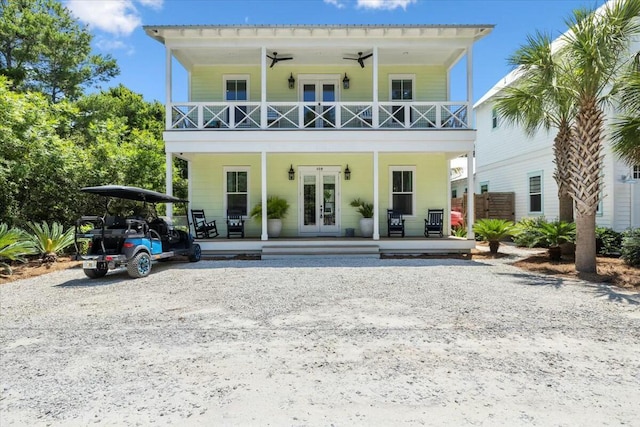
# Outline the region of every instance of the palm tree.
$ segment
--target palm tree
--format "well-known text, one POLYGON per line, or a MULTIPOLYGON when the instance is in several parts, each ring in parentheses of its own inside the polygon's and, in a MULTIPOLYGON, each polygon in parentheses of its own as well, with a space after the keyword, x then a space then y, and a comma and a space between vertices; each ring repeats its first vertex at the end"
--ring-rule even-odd
POLYGON ((618 96, 621 113, 616 119, 612 127, 613 129, 612 135, 613 151, 629 164, 640 164, 640 53, 637 53, 633 62, 629 68, 623 75, 620 86, 618 90, 618 96))
POLYGON ((557 61, 554 55, 554 46, 550 35, 538 32, 527 38, 527 43, 521 46, 509 59, 510 64, 516 68, 516 81, 513 85, 506 87, 496 101, 497 112, 507 121, 522 126, 527 135, 531 136, 541 128, 548 130, 552 127, 557 129, 553 147, 555 167, 554 175, 558 188, 560 221, 573 222, 573 200, 569 193, 569 146, 572 134, 571 125, 576 113, 576 109, 569 92, 562 83, 564 73, 563 64, 557 61))
POLYGON ((612 84, 629 61, 624 58, 632 38, 640 32, 640 25, 637 18, 640 13, 640 0, 612 0, 596 11, 590 10, 576 10, 567 22, 569 30, 562 38, 563 44, 559 55, 566 65, 563 81, 578 109, 573 128, 573 135, 570 141, 570 193, 575 202, 575 209, 577 236, 576 245, 576 270, 580 272, 596 272, 595 223, 596 212, 601 190, 600 174, 602 169, 602 147, 605 118, 603 107, 610 101, 616 87, 612 84))

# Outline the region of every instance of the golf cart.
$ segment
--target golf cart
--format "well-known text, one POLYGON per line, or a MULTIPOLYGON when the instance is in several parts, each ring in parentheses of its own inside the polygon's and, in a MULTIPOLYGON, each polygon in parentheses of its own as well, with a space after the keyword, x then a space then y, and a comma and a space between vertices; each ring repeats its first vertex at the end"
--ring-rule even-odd
POLYGON ((164 260, 177 256, 187 256, 190 262, 200 261, 201 249, 190 233, 174 228, 170 220, 158 217, 155 208, 155 203, 187 203, 188 201, 153 191, 134 187, 111 185, 81 188, 82 192, 100 195, 106 198, 106 212, 104 216, 84 216, 77 220, 75 228, 76 260, 82 260, 84 273, 90 278, 97 278, 105 276, 108 270, 125 267, 129 275, 134 278, 146 277, 150 273, 153 261, 164 260), (151 203, 151 218, 134 215, 126 217, 108 214, 108 206, 110 198, 142 202, 145 208, 151 203), (79 242, 83 240, 89 240, 87 254, 81 254, 79 242))

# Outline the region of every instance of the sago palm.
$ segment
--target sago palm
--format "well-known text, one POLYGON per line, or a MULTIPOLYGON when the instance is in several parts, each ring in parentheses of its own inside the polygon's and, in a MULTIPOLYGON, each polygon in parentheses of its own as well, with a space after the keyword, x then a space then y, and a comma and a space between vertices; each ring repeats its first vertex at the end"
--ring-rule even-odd
POLYGON ((487 241, 489 244, 490 252, 496 254, 500 245, 500 241, 512 235, 516 231, 515 224, 511 221, 500 219, 480 219, 473 225, 473 230, 477 236, 481 237, 483 241, 487 241))
POLYGON ((640 12, 640 0, 610 1, 596 11, 584 10, 577 10, 567 22, 569 30, 562 38, 563 46, 560 53, 566 64, 565 83, 578 109, 572 134, 569 163, 570 171, 570 193, 575 202, 575 211, 577 234, 575 267, 578 272, 596 272, 595 219, 596 211, 602 189, 600 179, 602 167, 603 134, 605 119, 603 108, 611 100, 611 96, 616 88, 615 81, 621 74, 621 70, 629 64, 628 51, 630 41, 640 33, 640 24, 637 19, 640 12))
POLYGON ((7 275, 11 275, 12 271, 8 263, 2 262, 2 260, 15 261, 20 261, 24 262, 24 256, 35 253, 35 249, 33 244, 24 231, 16 228, 8 228, 7 224, 1 223, 0 226, 0 274, 7 275))
POLYGON ((54 222, 51 227, 45 222, 41 224, 37 223, 28 223, 27 225, 33 231, 32 240, 36 250, 42 255, 42 261, 46 264, 50 264, 57 261, 57 255, 65 249, 74 243, 74 228, 69 228, 66 232, 61 224, 54 222))
POLYGON ((573 221, 573 201, 569 193, 569 146, 571 138, 571 125, 576 113, 575 105, 563 82, 563 78, 565 71, 563 63, 558 61, 550 35, 539 32, 527 38, 527 43, 521 46, 509 59, 509 63, 516 68, 515 82, 504 89, 495 104, 500 116, 509 122, 522 126, 527 135, 531 136, 541 128, 548 130, 552 128, 557 129, 553 147, 555 167, 554 176, 558 189, 560 219, 568 222, 573 221))

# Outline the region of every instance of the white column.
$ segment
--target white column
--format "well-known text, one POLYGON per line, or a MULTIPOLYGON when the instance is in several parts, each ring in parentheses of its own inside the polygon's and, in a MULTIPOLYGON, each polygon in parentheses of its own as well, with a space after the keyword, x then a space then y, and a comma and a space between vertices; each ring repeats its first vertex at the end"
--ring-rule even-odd
MULTIPOLYGON (((166 194, 173 196, 173 154, 170 152, 166 152, 166 194)), ((170 220, 173 215, 173 209, 172 211, 173 205, 169 202, 166 206, 166 215, 170 220)))
POLYGON ((267 167, 266 152, 262 150, 261 155, 261 197, 262 215, 261 228, 262 226, 261 240, 268 240, 267 225, 267 167))
POLYGON ((379 164, 379 155, 378 151, 373 151, 373 188, 374 194, 373 199, 374 209, 373 236, 373 240, 380 240, 379 223, 379 170, 378 172, 379 164))
POLYGON ((267 70, 266 55, 267 51, 265 46, 261 46, 261 101, 260 126, 262 129, 266 129, 268 124, 267 105, 267 70))
POLYGON ((378 94, 379 90, 378 85, 378 77, 379 73, 378 66, 379 66, 378 49, 375 45, 373 49, 372 71, 373 87, 372 100, 373 104, 372 111, 372 128, 378 128, 379 124, 379 105, 378 107, 379 99, 378 94))
POLYGON ((472 44, 467 49, 467 104, 467 127, 471 128, 472 125, 471 120, 471 107, 473 104, 473 53, 472 44))
POLYGON ((467 152, 467 172, 468 176, 467 181, 467 240, 475 240, 473 229, 474 213, 475 209, 474 204, 475 184, 474 181, 473 158, 473 151, 467 152))
POLYGON ((166 49, 165 84, 166 99, 165 108, 165 129, 171 129, 172 123, 172 109, 171 105, 172 101, 172 57, 171 50, 168 46, 166 49))
POLYGON ((451 164, 452 160, 450 160, 446 163, 448 164, 447 177, 447 195, 448 193, 447 202, 447 206, 446 215, 449 215, 444 219, 448 218, 449 225, 449 229, 447 233, 444 234, 446 235, 450 235, 452 226, 451 223, 451 193, 452 195, 451 186, 451 169, 452 171, 451 164))

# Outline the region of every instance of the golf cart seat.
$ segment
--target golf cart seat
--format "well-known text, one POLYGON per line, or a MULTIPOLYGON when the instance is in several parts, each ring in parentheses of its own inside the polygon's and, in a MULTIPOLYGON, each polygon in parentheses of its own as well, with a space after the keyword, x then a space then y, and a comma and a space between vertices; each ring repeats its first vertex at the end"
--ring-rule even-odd
POLYGON ((204 210, 200 209, 192 209, 191 212, 192 216, 195 235, 196 238, 201 239, 214 238, 218 236, 219 234, 217 230, 216 221, 207 221, 205 215, 204 210))

